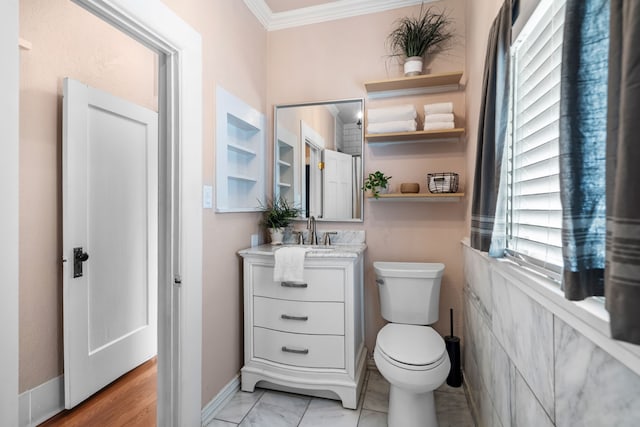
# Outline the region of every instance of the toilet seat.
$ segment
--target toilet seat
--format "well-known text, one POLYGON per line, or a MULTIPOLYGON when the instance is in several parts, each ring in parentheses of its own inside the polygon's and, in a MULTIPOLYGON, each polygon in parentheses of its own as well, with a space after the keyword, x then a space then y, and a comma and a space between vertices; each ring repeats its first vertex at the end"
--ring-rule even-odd
POLYGON ((445 358, 448 358, 444 341, 440 335, 430 327, 425 326, 390 323, 383 327, 377 335, 376 349, 385 360, 394 365, 403 369, 424 371, 433 369, 441 364, 445 358))

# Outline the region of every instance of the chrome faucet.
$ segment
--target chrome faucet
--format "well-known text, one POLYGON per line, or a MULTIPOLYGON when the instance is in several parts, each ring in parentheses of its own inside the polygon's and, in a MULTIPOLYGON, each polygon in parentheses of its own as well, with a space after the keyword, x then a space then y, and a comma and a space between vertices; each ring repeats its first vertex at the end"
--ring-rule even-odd
POLYGON ((317 245, 316 221, 316 220, 314 216, 310 216, 308 219, 307 224, 307 230, 309 230, 308 244, 313 245, 317 245))

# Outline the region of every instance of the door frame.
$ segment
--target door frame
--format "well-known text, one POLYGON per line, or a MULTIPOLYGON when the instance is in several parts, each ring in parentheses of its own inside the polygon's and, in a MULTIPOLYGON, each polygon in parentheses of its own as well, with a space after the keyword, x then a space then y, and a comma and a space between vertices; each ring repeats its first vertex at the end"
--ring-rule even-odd
MULTIPOLYGON (((202 222, 201 199, 202 171, 202 71, 201 36, 159 0, 72 0, 77 4, 159 54, 159 224, 158 245, 159 249, 158 294, 158 426, 201 426, 201 409, 202 253, 202 222)), ((4 243, 0 249, 0 267, 3 289, 0 301, 0 338, 3 342, 0 359, 0 422, 5 425, 18 425, 18 230, 19 70, 18 41, 18 0, 0 1, 0 50, 5 66, 0 68, 0 112, 2 119, 3 144, 0 159, 0 195, 10 208, 0 210, 0 235, 4 243)))
POLYGON ((0 251, 0 279, 2 283, 0 303, 0 340, 3 344, 0 348, 0 424, 13 426, 18 425, 18 395, 19 385, 18 380, 19 358, 18 329, 19 289, 18 283, 19 201, 19 89, 18 10, 18 0, 0 1, 0 56, 4 64, 0 69, 0 109, 0 130, 2 137, 0 144, 0 197, 3 202, 3 207, 0 211, 0 251))

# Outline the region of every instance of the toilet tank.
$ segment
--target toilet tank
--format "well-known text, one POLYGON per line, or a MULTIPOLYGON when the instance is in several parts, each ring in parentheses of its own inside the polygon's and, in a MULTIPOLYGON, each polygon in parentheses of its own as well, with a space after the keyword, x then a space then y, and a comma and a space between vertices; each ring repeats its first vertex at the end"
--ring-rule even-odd
POLYGON ((441 280, 445 265, 441 263, 384 262, 374 262, 374 268, 377 276, 376 280, 379 292, 382 317, 389 322, 420 325, 429 325, 435 323, 439 316, 439 299, 441 280))

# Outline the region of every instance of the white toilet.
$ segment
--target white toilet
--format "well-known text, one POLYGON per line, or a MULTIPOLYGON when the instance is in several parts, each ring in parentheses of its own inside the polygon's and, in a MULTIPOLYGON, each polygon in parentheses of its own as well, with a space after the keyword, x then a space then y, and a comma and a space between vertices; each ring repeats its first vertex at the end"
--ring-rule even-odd
POLYGON ((445 382, 450 370, 450 362, 443 338, 429 326, 438 320, 440 286, 445 264, 437 263, 418 263, 374 262, 380 299, 382 317, 390 322, 379 331, 374 352, 374 359, 380 373, 390 384, 388 427, 438 427, 433 391, 445 382))

